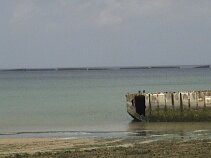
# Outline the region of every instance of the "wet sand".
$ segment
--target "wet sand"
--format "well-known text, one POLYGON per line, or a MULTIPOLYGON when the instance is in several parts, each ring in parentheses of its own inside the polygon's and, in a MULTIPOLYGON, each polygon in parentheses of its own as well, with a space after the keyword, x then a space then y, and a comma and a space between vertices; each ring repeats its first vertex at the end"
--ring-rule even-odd
POLYGON ((209 157, 211 154, 211 139, 197 140, 187 140, 183 139, 161 140, 159 141, 147 139, 145 140, 140 140, 137 138, 79 138, 29 138, 2 138, 0 141, 0 157, 13 157, 17 158, 22 157, 33 157, 37 158, 46 157, 80 157, 127 157, 131 158, 136 157, 184 157, 190 158, 195 157, 209 157))

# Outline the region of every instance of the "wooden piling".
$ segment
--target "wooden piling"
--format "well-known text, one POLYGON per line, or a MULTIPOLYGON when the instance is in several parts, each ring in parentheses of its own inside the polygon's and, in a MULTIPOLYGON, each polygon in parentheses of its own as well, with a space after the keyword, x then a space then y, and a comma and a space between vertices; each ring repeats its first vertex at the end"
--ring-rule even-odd
POLYGON ((196 107, 198 110, 199 102, 198 104, 198 100, 199 96, 198 98, 199 92, 196 92, 196 107))
POLYGON ((203 92, 204 105, 204 109, 206 109, 206 104, 205 93, 207 92, 203 92))
POLYGON ((151 106, 151 102, 150 93, 149 96, 149 112, 151 116, 151 110, 152 110, 151 106))
POLYGON ((173 111, 174 109, 174 93, 171 93, 172 106, 173 111))
POLYGON ((181 114, 183 111, 183 107, 182 94, 180 92, 180 108, 181 114))

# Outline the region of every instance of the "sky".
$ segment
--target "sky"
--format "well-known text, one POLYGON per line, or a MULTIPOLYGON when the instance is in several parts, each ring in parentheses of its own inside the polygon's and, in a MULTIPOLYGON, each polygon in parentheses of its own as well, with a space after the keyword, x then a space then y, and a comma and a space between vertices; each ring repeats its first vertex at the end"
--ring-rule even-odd
POLYGON ((15 68, 44 68, 67 67, 76 67, 133 66, 149 66, 172 65, 186 65, 211 64, 211 0, 0 0, 0 69, 15 68))

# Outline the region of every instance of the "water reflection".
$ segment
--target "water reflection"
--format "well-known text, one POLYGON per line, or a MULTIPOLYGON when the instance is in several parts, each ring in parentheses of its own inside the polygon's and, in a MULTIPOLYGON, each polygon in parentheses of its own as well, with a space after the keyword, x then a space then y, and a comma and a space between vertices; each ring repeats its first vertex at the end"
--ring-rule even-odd
POLYGON ((211 123, 209 122, 135 122, 133 121, 128 124, 128 132, 129 132, 128 136, 137 136, 145 138, 160 139, 181 139, 179 138, 186 139, 211 139, 211 123))

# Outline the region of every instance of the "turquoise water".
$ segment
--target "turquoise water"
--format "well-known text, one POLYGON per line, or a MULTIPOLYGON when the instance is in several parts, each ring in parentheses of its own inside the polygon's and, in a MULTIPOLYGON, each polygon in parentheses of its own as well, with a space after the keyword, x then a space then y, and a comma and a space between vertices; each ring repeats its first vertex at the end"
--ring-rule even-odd
POLYGON ((127 70, 116 70, 64 71, 0 71, 0 134, 7 133, 27 132, 66 131, 127 131, 131 124, 131 118, 126 111, 125 94, 128 92, 135 92, 139 90, 154 91, 198 90, 211 89, 211 69, 203 68, 198 69, 149 69, 127 70))

